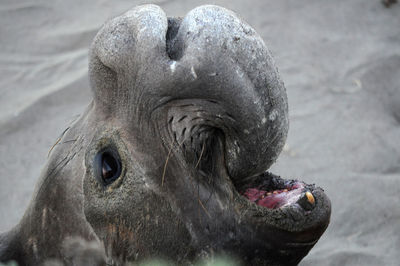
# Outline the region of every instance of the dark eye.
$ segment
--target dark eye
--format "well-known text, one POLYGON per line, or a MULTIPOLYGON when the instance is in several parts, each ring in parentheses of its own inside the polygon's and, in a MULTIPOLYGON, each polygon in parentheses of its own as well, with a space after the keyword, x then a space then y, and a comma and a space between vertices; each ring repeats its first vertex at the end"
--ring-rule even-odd
POLYGON ((108 185, 114 182, 121 174, 121 164, 119 155, 115 150, 107 149, 102 151, 97 154, 94 161, 95 163, 94 167, 96 178, 104 185, 108 185))

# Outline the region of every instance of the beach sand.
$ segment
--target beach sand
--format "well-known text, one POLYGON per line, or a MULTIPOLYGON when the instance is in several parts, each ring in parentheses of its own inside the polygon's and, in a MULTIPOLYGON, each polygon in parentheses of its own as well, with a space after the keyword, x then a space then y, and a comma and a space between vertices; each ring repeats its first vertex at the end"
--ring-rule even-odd
MULTIPOLYGON (((184 1, 161 0, 150 2, 160 5, 169 16, 182 16, 191 9, 201 4, 212 3, 234 10, 262 36, 273 55, 287 89, 290 117, 290 128, 286 146, 271 171, 286 178, 298 178, 324 188, 332 203, 331 222, 326 232, 300 265, 400 265, 398 254, 400 247, 400 3, 386 9, 379 0, 323 1, 310 0, 250 1, 184 1)), ((104 22, 132 7, 150 1, 54 1, 2 0, 0 6, 0 231, 8 230, 19 221, 28 205, 41 170, 46 162, 48 151, 69 123, 84 110, 91 98, 87 74, 88 49, 95 34, 104 22)))

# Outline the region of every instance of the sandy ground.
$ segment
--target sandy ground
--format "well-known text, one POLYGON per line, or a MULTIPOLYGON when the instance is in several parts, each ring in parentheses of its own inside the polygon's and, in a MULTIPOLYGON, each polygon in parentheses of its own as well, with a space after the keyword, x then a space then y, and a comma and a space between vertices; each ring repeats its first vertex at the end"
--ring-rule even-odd
MULTIPOLYGON (((331 199, 333 208, 331 223, 327 231, 300 265, 399 265, 398 251, 400 247, 400 3, 387 9, 377 0, 316 1, 311 0, 249 1, 189 1, 157 0, 151 2, 158 4, 171 16, 181 16, 199 4, 214 3, 234 10, 259 32, 272 52, 287 88, 291 123, 287 145, 271 171, 287 177, 296 177, 323 187, 331 199)), ((1 0, 0 8, 0 232, 10 229, 21 217, 32 195, 34 185, 46 160, 48 151, 67 124, 83 111, 91 98, 87 77, 87 52, 92 39, 103 22, 144 1, 55 1, 1 0)))

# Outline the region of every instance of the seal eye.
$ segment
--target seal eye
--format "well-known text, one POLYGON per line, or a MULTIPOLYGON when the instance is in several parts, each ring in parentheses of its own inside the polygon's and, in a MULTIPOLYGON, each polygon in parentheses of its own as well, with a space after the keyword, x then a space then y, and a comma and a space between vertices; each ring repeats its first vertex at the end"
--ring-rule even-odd
POLYGON ((113 150, 108 150, 108 149, 100 152, 96 155, 95 160, 95 174, 97 179, 104 185, 108 185, 112 183, 120 176, 121 172, 121 164, 120 159, 118 153, 113 150))

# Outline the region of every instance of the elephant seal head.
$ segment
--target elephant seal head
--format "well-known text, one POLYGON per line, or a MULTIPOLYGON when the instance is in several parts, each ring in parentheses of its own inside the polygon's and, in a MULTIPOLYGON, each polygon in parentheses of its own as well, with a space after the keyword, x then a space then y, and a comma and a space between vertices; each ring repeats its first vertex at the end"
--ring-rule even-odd
POLYGON ((84 210, 86 218, 105 245, 108 255, 123 261, 154 256, 181 262, 189 261, 208 254, 226 254, 237 257, 247 264, 297 264, 310 250, 328 226, 330 214, 330 201, 320 188, 295 180, 285 180, 266 171, 276 159, 284 144, 288 129, 288 109, 285 89, 269 51, 258 34, 232 12, 218 6, 203 6, 193 9, 183 18, 168 18, 159 7, 151 5, 137 7, 106 23, 97 35, 91 47, 89 75, 94 96, 93 118, 96 122, 93 135, 85 156, 86 173, 84 179, 84 210))

